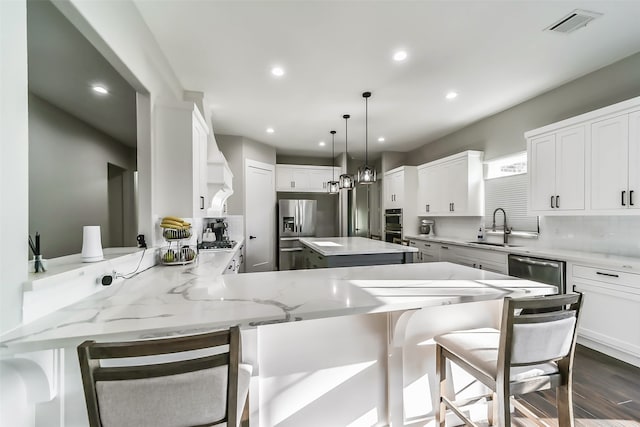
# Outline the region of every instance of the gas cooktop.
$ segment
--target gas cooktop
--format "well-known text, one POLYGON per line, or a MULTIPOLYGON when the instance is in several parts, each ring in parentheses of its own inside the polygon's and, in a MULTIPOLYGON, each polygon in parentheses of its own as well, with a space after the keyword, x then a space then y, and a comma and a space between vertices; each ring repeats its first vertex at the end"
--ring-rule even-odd
POLYGON ((232 240, 222 240, 220 241, 206 242, 202 242, 197 245, 200 250, 223 249, 230 249, 234 248, 237 242, 232 240))

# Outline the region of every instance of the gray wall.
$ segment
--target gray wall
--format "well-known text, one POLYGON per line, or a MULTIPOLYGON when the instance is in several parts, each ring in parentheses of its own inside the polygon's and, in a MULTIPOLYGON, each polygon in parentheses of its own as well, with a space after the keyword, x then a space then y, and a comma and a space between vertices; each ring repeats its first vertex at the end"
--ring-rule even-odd
POLYGON ((331 166, 332 162, 330 157, 326 158, 316 157, 294 156, 277 155, 276 159, 278 164, 288 164, 301 165, 324 166, 331 166))
POLYGON ((449 135, 407 153, 404 159, 407 165, 418 165, 469 149, 485 151, 485 159, 490 159, 526 150, 526 144, 523 134, 527 131, 640 95, 640 52, 580 78, 502 112, 477 122, 449 135))
POLYGON ((233 183, 234 194, 227 199, 227 206, 228 214, 233 215, 244 215, 245 184, 244 175, 244 160, 248 159, 274 165, 276 164, 276 153, 275 148, 267 145, 241 136, 227 135, 215 135, 216 141, 220 150, 224 155, 234 176, 233 183))
MULTIPOLYGON (((128 147, 32 94, 29 98, 29 233, 33 236, 37 230, 42 236, 42 249, 45 259, 81 252, 82 240, 82 226, 87 225, 101 225, 103 247, 109 247, 108 194, 107 175, 109 162, 131 172, 136 169, 136 150, 128 147)), ((135 224, 135 217, 127 218, 135 224)), ((132 238, 135 246, 135 234, 132 238)))

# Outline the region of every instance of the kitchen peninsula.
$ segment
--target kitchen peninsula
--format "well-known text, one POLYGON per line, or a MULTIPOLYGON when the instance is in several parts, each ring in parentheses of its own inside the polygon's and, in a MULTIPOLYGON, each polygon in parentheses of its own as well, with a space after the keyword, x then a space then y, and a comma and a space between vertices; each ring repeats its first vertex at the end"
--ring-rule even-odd
POLYGON ((300 238, 300 242, 305 245, 304 256, 305 268, 343 267, 356 266, 400 264, 413 263, 413 254, 418 252, 417 248, 360 237, 329 237, 321 238, 310 237, 306 238, 300 238))
POLYGON ((21 354, 46 354, 53 351, 52 362, 57 368, 45 373, 49 382, 33 396, 48 395, 41 401, 64 410, 63 415, 47 421, 47 426, 82 425, 86 423, 80 377, 75 349, 84 339, 106 340, 146 338, 194 333, 237 325, 242 327, 244 361, 254 366, 251 393, 251 416, 253 426, 282 426, 311 425, 308 420, 317 420, 318 425, 345 425, 367 412, 367 418, 382 423, 395 420, 394 425, 400 425, 403 414, 417 411, 427 417, 433 415, 427 393, 436 385, 426 382, 423 390, 410 389, 407 378, 417 375, 415 364, 404 360, 425 360, 421 374, 433 381, 431 356, 414 352, 432 351, 431 345, 424 345, 434 334, 453 328, 497 324, 500 300, 505 296, 541 295, 553 292, 554 287, 447 263, 393 265, 221 275, 227 261, 222 253, 202 253, 196 264, 179 267, 155 267, 127 281, 123 281, 2 336, 0 346, 2 357, 23 360, 21 354), (348 406, 335 404, 358 395, 358 399, 348 406), (417 407, 412 398, 424 402, 423 407, 417 407))

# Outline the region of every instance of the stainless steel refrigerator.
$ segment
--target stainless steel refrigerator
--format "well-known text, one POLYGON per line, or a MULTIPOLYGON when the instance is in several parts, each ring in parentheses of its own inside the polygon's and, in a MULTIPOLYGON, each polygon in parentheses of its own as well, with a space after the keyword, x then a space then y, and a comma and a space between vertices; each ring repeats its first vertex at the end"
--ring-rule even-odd
POLYGON ((279 258, 279 270, 288 270, 304 268, 303 261, 303 246, 299 241, 299 237, 315 237, 316 229, 317 200, 279 200, 278 205, 279 258))

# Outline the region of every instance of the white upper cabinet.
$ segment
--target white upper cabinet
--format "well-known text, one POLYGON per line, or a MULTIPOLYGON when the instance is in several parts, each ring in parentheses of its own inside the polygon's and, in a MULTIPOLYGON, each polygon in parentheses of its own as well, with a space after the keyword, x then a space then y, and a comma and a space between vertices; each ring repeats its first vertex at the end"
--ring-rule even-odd
POLYGON ((208 203, 207 196, 207 145, 209 130, 203 117, 193 103, 181 103, 173 105, 157 105, 155 111, 156 134, 155 155, 159 172, 154 180, 154 192, 158 214, 190 218, 203 217, 206 213, 208 203))
POLYGON ((483 153, 478 151, 467 151, 419 166, 418 171, 417 215, 422 216, 482 216, 484 209, 484 185, 482 165, 483 153))
POLYGON ((529 161, 529 211, 531 215, 577 215, 640 214, 637 194, 640 188, 640 96, 538 129, 526 132, 529 161))
POLYGON ((557 211, 568 211, 585 210, 585 134, 584 125, 573 128, 530 139, 529 147, 530 195, 529 200, 531 212, 548 214, 557 211))
POLYGON ((415 193, 416 183, 416 167, 412 166, 404 166, 385 172, 383 181, 384 196, 384 209, 401 209, 405 210, 410 202, 413 208, 413 201, 409 202, 408 197, 412 197, 415 193))
POLYGON ((276 191, 287 192, 328 192, 328 182, 335 178, 337 181, 340 173, 340 167, 276 164, 276 191))
POLYGON ((591 125, 592 132, 591 143, 591 210, 596 211, 621 211, 639 208, 638 192, 640 188, 640 133, 640 111, 631 113, 596 122, 591 125))

